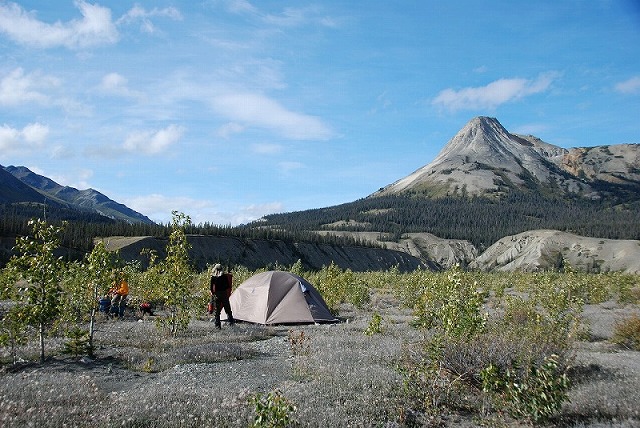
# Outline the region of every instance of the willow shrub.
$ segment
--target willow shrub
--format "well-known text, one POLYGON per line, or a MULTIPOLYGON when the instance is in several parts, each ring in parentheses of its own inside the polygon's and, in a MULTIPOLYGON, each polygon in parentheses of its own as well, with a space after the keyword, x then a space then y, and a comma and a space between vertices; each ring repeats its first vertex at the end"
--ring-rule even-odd
POLYGON ((425 341, 407 352, 402 364, 408 398, 416 410, 431 415, 442 414, 447 409, 465 408, 482 414, 507 415, 536 423, 549 420, 566 399, 569 385, 566 374, 570 359, 570 350, 576 330, 584 296, 579 283, 566 274, 533 276, 515 275, 514 280, 520 282, 510 284, 500 281, 500 289, 494 293, 491 301, 492 315, 483 312, 488 306, 488 293, 480 290, 478 279, 488 288, 490 276, 464 272, 456 268, 447 272, 420 276, 422 282, 413 290, 421 290, 420 298, 416 300, 414 325, 425 331, 425 341), (515 296, 510 290, 519 290, 524 297, 515 296))
POLYGON ((332 262, 329 266, 325 266, 320 270, 316 272, 308 272, 305 278, 315 286, 322 296, 332 313, 337 314, 339 305, 343 303, 348 303, 353 305, 358 308, 363 307, 370 299, 369 288, 360 275, 355 273, 349 269, 344 270, 332 262))

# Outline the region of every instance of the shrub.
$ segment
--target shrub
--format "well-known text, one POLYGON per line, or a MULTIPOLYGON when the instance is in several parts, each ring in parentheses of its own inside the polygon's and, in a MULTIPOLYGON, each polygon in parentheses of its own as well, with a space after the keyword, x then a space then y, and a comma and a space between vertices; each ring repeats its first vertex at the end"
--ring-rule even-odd
POLYGON ((250 402, 254 407, 255 416, 251 427, 256 428, 283 428, 288 426, 292 421, 292 414, 297 409, 287 398, 282 395, 280 391, 276 390, 265 394, 259 393, 250 398, 250 402))
POLYGON ((70 329, 66 334, 67 340, 63 345, 63 353, 76 357, 83 355, 90 355, 92 351, 89 339, 89 333, 83 329, 78 327, 70 329))
POLYGON ((367 328, 365 329, 364 334, 370 336, 381 333, 382 331, 382 324, 383 318, 378 312, 374 312, 367 328))
POLYGON ((635 314, 616 323, 612 339, 612 342, 632 350, 640 351, 640 316, 635 314))
POLYGON ((457 267, 447 273, 446 278, 442 281, 433 281, 424 292, 421 303, 415 310, 416 319, 414 325, 427 329, 438 328, 446 334, 458 337, 462 336, 471 337, 483 330, 486 322, 485 316, 482 312, 484 296, 477 290, 477 283, 457 267))
POLYGON ((568 397, 569 382, 566 373, 558 368, 557 356, 553 355, 544 359, 541 365, 537 366, 532 364, 523 373, 516 364, 502 372, 497 366, 491 364, 481 371, 483 391, 489 393, 499 407, 504 407, 515 419, 526 419, 536 423, 545 422, 560 409, 563 403, 568 397))
POLYGON ((316 273, 309 273, 307 279, 315 286, 322 296, 325 302, 333 314, 337 314, 338 310, 338 306, 342 303, 349 303, 358 308, 369 302, 370 298, 368 286, 360 280, 361 276, 357 275, 349 269, 343 270, 333 262, 329 266, 325 266, 322 270, 316 273))

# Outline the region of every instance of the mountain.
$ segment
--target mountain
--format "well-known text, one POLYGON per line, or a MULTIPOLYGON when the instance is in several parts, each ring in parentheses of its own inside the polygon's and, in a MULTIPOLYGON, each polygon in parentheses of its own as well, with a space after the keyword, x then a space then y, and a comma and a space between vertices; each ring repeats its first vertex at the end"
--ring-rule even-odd
POLYGON ((11 204, 28 202, 41 204, 45 204, 49 207, 56 208, 65 208, 78 211, 95 213, 108 218, 134 223, 154 224, 149 218, 125 206, 110 199, 103 194, 93 189, 80 190, 67 186, 63 186, 48 178, 37 174, 22 166, 10 166, 4 167, 0 166, 0 203, 7 203, 11 204))
POLYGON ((443 148, 433 161, 409 175, 360 200, 331 207, 269 215, 245 227, 260 230, 286 230, 296 234, 306 231, 375 242, 390 250, 403 251, 418 258, 425 264, 431 263, 443 268, 458 264, 484 270, 520 270, 553 269, 566 262, 586 270, 639 272, 640 240, 640 144, 605 145, 587 148, 560 148, 533 136, 509 133, 496 118, 478 117, 468 122, 443 148))
POLYGON ((2 167, 0 165, 0 203, 6 204, 30 202, 37 203, 44 203, 45 195, 32 187, 23 182, 2 167))
POLYGON ((405 177, 381 189, 371 196, 379 196, 410 193, 429 197, 458 196, 483 196, 500 198, 512 191, 532 191, 538 193, 563 197, 581 197, 589 199, 612 199, 622 202, 640 199, 640 144, 628 144, 566 149, 547 143, 531 135, 520 135, 509 133, 496 118, 476 117, 467 123, 445 146, 433 161, 405 177))

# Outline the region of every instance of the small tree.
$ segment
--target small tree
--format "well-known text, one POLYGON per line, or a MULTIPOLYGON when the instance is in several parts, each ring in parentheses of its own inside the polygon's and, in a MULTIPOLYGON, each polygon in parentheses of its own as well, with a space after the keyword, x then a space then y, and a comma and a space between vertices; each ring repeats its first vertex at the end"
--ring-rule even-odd
POLYGON ((74 263, 69 265, 64 283, 64 297, 63 301, 65 309, 60 321, 72 324, 72 329, 66 333, 75 336, 82 335, 87 344, 86 348, 90 356, 93 354, 93 340, 95 329, 97 306, 99 297, 105 294, 114 281, 117 264, 117 253, 112 253, 106 250, 105 244, 101 241, 94 246, 92 251, 86 258, 83 263, 74 263), (77 326, 86 322, 89 324, 83 329, 77 326))
POLYGON ((168 328, 172 336, 177 336, 179 332, 187 328, 191 318, 192 298, 192 284, 195 274, 189 262, 189 255, 190 245, 187 240, 185 230, 191 223, 190 217, 184 214, 173 210, 172 229, 167 247, 167 258, 151 268, 161 272, 159 276, 161 281, 163 306, 169 311, 168 319, 159 318, 159 323, 168 328))
POLYGON ((66 224, 60 227, 48 224, 44 221, 31 219, 28 224, 32 229, 32 236, 19 237, 14 249, 19 255, 12 257, 7 266, 18 278, 26 281, 18 287, 17 300, 22 309, 18 311, 20 318, 30 325, 37 326, 40 348, 40 361, 45 362, 45 336, 47 329, 59 314, 61 307, 61 291, 59 278, 64 268, 64 264, 61 258, 55 256, 54 252, 59 246, 62 233, 66 224))

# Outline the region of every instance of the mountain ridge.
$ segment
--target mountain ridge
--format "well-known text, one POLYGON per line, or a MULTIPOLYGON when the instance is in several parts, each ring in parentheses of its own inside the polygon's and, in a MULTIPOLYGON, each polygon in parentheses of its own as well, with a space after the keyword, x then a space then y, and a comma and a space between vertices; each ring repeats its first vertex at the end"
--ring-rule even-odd
POLYGON ((63 186, 49 178, 35 173, 23 166, 10 166, 4 167, 0 166, 0 183, 2 184, 0 192, 0 201, 6 203, 20 203, 29 202, 57 206, 74 209, 80 211, 92 212, 111 219, 135 223, 153 224, 154 222, 144 215, 129 208, 125 205, 112 200, 105 195, 91 188, 82 190, 67 186, 63 186), (9 189, 21 189, 17 192, 9 192, 9 189))

